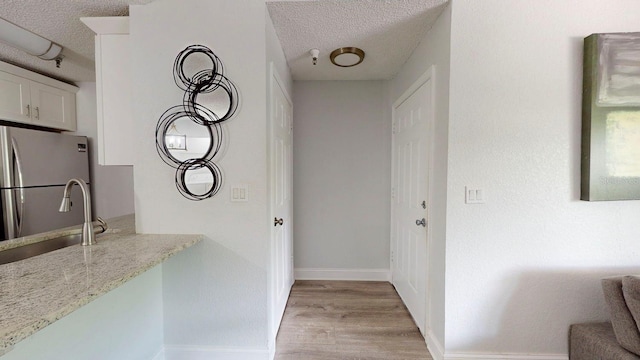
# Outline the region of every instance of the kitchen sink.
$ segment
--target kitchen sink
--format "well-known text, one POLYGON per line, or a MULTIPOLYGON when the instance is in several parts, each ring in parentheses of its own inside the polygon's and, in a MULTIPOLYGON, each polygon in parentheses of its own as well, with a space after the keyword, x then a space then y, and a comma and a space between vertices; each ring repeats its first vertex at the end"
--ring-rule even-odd
MULTIPOLYGON (((82 243, 82 233, 76 233, 47 240, 6 250, 0 251, 0 265, 6 264, 26 259, 66 247, 82 243)), ((102 218, 98 217, 97 220, 98 224, 94 226, 94 230, 95 234, 100 234, 106 232, 108 229, 108 225, 102 218)))
POLYGON ((82 240, 82 234, 73 234, 39 242, 14 248, 2 251, 0 251, 0 265, 22 260, 73 245, 80 244, 82 240))

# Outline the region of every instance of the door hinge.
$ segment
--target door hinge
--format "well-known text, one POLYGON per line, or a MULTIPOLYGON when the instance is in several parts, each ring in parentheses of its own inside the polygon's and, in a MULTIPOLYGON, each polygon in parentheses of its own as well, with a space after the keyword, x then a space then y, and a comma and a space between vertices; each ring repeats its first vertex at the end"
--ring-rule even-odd
POLYGON ((396 188, 392 187, 391 192, 391 198, 394 199, 395 199, 395 189, 396 188))
POLYGON ((396 134, 397 132, 397 126, 395 122, 392 125, 392 134, 396 134))

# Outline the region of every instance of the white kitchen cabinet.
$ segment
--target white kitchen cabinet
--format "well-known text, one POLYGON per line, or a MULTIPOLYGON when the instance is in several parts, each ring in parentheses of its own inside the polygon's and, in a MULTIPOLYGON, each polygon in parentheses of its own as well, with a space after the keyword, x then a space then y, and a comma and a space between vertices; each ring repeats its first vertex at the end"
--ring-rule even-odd
POLYGON ((31 118, 34 125, 72 131, 75 131, 77 127, 76 113, 75 94, 50 86, 31 81, 30 85, 31 113, 31 118))
POLYGON ((100 165, 133 165, 134 147, 134 133, 132 117, 131 73, 129 31, 129 17, 101 17, 99 18, 81 18, 81 21, 96 33, 95 43, 96 84, 98 133, 98 161, 100 165))
POLYGON ((30 105, 29 84, 29 80, 4 72, 0 72, 0 119, 24 123, 30 122, 30 105))
POLYGON ((9 64, 0 62, 0 120, 29 124, 55 129, 76 131, 76 114, 75 93, 79 88, 9 64))

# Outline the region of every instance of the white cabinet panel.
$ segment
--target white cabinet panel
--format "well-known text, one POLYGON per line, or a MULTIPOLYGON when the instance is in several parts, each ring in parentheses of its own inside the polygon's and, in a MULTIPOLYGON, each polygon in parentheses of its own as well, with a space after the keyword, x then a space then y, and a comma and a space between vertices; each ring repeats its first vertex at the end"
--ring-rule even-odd
POLYGON ((33 124, 46 127, 72 131, 76 129, 76 118, 75 113, 76 109, 75 102, 75 94, 70 93, 47 85, 31 82, 30 87, 32 116, 33 124))
POLYGON ((77 87, 47 77, 0 61, 0 120, 16 122, 63 130, 76 131, 76 113, 75 94, 77 87))
POLYGON ((100 165, 133 165, 134 153, 134 133, 132 115, 131 68, 130 60, 129 17, 96 17, 94 18, 81 18, 81 21, 96 33, 95 44, 96 82, 98 133, 98 161, 100 165))
POLYGON ((96 36, 96 78, 98 110, 98 127, 99 161, 100 165, 132 165, 134 134, 132 117, 130 77, 131 73, 129 57, 130 51, 129 34, 110 34, 96 36))
POLYGON ((4 72, 0 72, 0 119, 10 121, 14 121, 24 123, 30 123, 29 80, 4 72))

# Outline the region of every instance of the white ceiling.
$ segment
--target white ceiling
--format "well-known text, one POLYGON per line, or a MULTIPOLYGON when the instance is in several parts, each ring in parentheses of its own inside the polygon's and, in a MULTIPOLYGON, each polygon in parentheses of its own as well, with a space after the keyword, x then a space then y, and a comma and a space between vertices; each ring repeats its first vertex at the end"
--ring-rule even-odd
MULTIPOLYGON (((397 73, 443 9, 447 0, 321 0, 279 1, 265 0, 295 80, 359 80, 388 79, 397 73), (339 68, 329 63, 329 54, 333 49, 344 46, 354 46, 362 48, 366 54, 364 63, 352 68, 339 68), (308 52, 312 48, 319 48, 320 58, 317 66, 313 66, 308 52)), ((79 17, 116 16, 128 15, 128 4, 149 4, 150 0, 1 0, 0 17, 62 45, 65 58, 60 69, 55 68, 55 62, 40 60, 21 51, 0 43, 0 60, 14 64, 67 82, 94 81, 94 33, 79 21, 79 17)))
POLYGON ((447 0, 353 0, 279 1, 268 0, 267 5, 287 60, 295 80, 359 80, 390 79, 399 71, 444 8, 447 0), (351 68, 340 68, 330 63, 329 55, 334 49, 352 46, 360 48, 365 51, 365 60, 360 64, 351 68), (320 50, 318 64, 314 67, 309 52, 313 47, 320 50))
POLYGON ((67 82, 90 81, 95 81, 94 48, 94 33, 78 19, 81 17, 116 16, 128 15, 128 4, 145 4, 153 0, 1 0, 0 17, 46 38, 63 46, 64 59, 61 68, 57 69, 54 61, 46 61, 27 54, 10 46, 0 43, 0 60, 50 76, 67 82))

